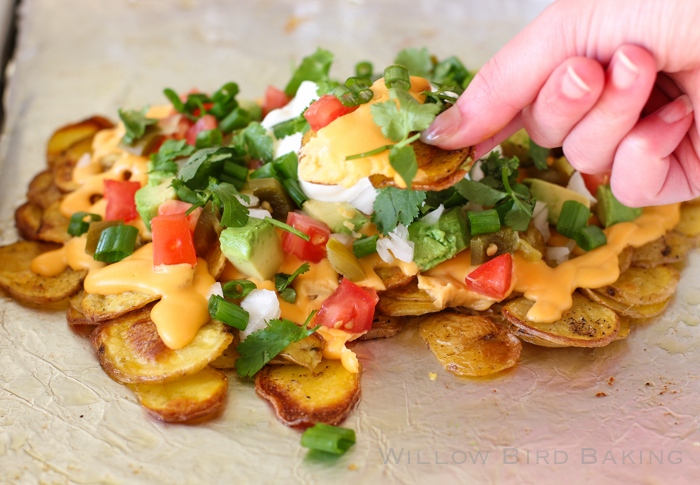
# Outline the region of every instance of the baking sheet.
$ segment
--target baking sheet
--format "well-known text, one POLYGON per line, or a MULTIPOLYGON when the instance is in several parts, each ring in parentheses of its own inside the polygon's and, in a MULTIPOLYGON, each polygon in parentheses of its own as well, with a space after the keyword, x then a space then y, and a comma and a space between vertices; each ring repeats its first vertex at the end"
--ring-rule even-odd
MULTIPOLYGON (((524 344, 520 365, 493 378, 462 379, 442 370, 412 327, 394 339, 362 343, 355 347, 365 368, 361 403, 344 424, 356 430, 359 442, 344 457, 330 461, 309 457, 299 443, 300 433, 277 423, 269 406, 255 395, 253 385, 231 375, 226 410, 213 421, 195 426, 161 424, 148 417, 127 388, 112 381, 101 369, 88 342, 69 331, 62 310, 28 308, 0 298, 0 483, 278 483, 284 480, 294 483, 536 483, 693 483, 700 474, 700 433, 698 429, 700 355, 697 350, 700 294, 700 251, 690 255, 675 299, 669 310, 652 324, 634 328, 629 338, 600 349, 545 349, 524 344)), ((43 167, 46 141, 56 127, 97 113, 116 118, 116 108, 163 102, 162 88, 213 90, 230 79, 239 82, 243 97, 260 97, 268 84, 284 85, 289 75, 289 66, 320 45, 337 54, 333 72, 339 77, 349 76, 356 61, 369 59, 379 66, 389 63, 400 48, 425 46, 442 58, 456 53, 471 68, 482 64, 550 2, 545 0, 327 1, 163 1, 24 0, 21 10, 20 36, 6 97, 7 120, 0 146, 0 239, 7 244, 17 239, 11 213, 23 201, 28 181, 43 167)))

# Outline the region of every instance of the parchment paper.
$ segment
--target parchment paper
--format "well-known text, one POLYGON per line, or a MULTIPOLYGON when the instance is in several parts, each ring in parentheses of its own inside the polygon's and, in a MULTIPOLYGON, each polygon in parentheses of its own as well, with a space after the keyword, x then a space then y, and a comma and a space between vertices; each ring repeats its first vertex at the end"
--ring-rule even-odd
MULTIPOLYGON (((129 389, 113 381, 102 371, 88 342, 68 330, 63 309, 29 308, 0 298, 0 483, 330 483, 626 483, 669 484, 696 483, 700 474, 700 434, 698 426, 700 356, 697 352, 700 254, 695 252, 688 259, 675 300, 664 316, 645 326, 633 328, 630 338, 600 349, 542 349, 525 344, 519 366, 490 379, 460 379, 441 369, 412 327, 396 338, 359 344, 355 348, 364 366, 362 401, 344 425, 357 430, 358 443, 345 456, 331 461, 309 457, 299 443, 300 433, 277 423, 270 407, 255 395, 253 385, 231 375, 226 411, 210 422, 195 426, 162 424, 146 416, 129 389)), ((214 90, 229 79, 239 82, 244 97, 260 97, 268 84, 285 85, 290 66, 321 45, 337 54, 334 72, 339 78, 351 74, 355 62, 366 59, 385 66, 402 47, 425 46, 442 58, 456 53, 471 68, 479 66, 550 3, 545 0, 325 1, 166 1, 25 0, 21 10, 20 36, 6 95, 7 119, 0 147, 0 213, 3 244, 16 240, 12 212, 23 200, 28 182, 44 165, 45 144, 54 128, 98 113, 116 119, 116 108, 163 102, 162 88, 214 90)))

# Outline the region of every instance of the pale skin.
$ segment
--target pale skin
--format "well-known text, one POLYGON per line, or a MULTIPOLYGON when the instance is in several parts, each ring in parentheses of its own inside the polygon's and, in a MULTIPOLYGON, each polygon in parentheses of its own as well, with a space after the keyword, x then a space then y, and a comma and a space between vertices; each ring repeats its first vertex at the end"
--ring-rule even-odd
POLYGON ((614 193, 621 202, 631 206, 661 205, 691 199, 700 196, 700 116, 693 109, 700 105, 700 3, 696 0, 558 0, 504 47, 482 68, 454 107, 441 114, 423 135, 425 141, 447 149, 475 145, 479 157, 524 126, 535 142, 546 147, 562 147, 567 158, 575 168, 584 173, 600 173, 612 170, 611 185, 614 193))

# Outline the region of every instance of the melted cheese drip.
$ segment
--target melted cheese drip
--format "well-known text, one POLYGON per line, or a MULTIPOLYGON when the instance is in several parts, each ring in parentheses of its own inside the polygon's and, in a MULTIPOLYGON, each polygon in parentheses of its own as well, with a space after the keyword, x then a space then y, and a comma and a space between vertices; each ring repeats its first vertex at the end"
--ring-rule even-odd
POLYGON ((382 260, 377 253, 363 257, 359 260, 367 276, 366 278, 355 283, 359 286, 373 288, 378 291, 382 291, 386 290, 386 286, 376 272, 376 269, 385 268, 396 267, 401 270, 404 275, 411 276, 418 274, 418 265, 414 262, 408 263, 395 259, 393 263, 387 263, 382 260))
MULTIPOLYGON (((528 262, 519 252, 514 256, 512 291, 521 292, 527 298, 536 302, 527 315, 531 322, 553 322, 561 318, 562 313, 572 306, 572 293, 578 288, 597 288, 614 283, 619 277, 618 255, 628 246, 639 247, 660 237, 677 225, 680 218, 680 203, 665 206, 645 208, 643 214, 633 222, 619 223, 605 230, 608 243, 551 269, 544 261, 528 262)), ((469 252, 464 250, 460 255, 437 266, 419 277, 419 288, 426 290, 440 306, 465 306, 478 310, 485 310, 493 301, 468 290, 464 282, 465 276, 476 268, 471 266, 469 252)))
POLYGON ((84 283, 85 291, 91 294, 110 295, 133 291, 160 296, 161 300, 152 309, 151 316, 165 345, 172 349, 180 349, 192 341, 200 327, 210 320, 206 296, 215 279, 209 274, 206 261, 200 258, 193 269, 189 264, 163 265, 153 270, 153 244, 147 244, 122 261, 90 273, 84 283))
MULTIPOLYGON (((299 159, 299 176, 303 181, 331 185, 341 185, 347 188, 352 187, 361 179, 374 174, 380 174, 392 179, 401 187, 405 187, 404 181, 391 166, 388 159, 388 150, 376 155, 348 161, 346 157, 373 150, 386 145, 391 145, 395 143, 383 135, 380 127, 375 124, 371 115, 371 106, 376 103, 388 101, 390 97, 383 79, 379 79, 372 86, 374 97, 369 103, 363 104, 353 112, 338 118, 322 129, 301 149, 299 159)), ((422 103, 425 97, 419 93, 430 89, 430 84, 425 78, 411 77, 411 94, 422 103)))
POLYGON ((93 257, 85 252, 87 237, 82 236, 73 238, 66 242, 62 248, 44 253, 35 258, 32 262, 30 268, 33 273, 47 277, 53 277, 59 275, 69 267, 74 270, 87 270, 91 271, 104 267, 105 263, 93 260, 93 257))
POLYGON ((353 334, 339 329, 332 329, 321 326, 317 332, 324 338, 325 342, 323 353, 323 357, 330 360, 340 360, 344 368, 352 373, 358 373, 360 369, 359 362, 355 353, 346 347, 347 342, 358 338, 366 332, 353 334))

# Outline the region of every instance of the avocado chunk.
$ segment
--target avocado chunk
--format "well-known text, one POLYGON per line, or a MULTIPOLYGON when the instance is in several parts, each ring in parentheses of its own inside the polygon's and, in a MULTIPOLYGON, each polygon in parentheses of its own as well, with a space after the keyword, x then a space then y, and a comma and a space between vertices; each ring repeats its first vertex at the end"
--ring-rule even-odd
POLYGON ((220 236, 221 249, 225 256, 235 267, 239 271, 247 276, 262 280, 272 280, 280 265, 284 256, 281 239, 273 226, 261 219, 250 217, 246 225, 242 227, 230 227, 223 230, 220 236))
POLYGON ((327 224, 333 233, 344 233, 349 234, 353 231, 358 231, 369 221, 363 214, 348 203, 335 203, 323 202, 316 200, 308 200, 303 205, 303 209, 313 218, 327 224))
POLYGON ((470 236, 465 215, 459 206, 444 213, 436 224, 429 225, 421 220, 416 221, 408 227, 409 239, 415 244, 414 253, 414 260, 421 270, 429 270, 438 264, 451 258, 466 248, 469 244, 470 236))
POLYGON ((568 200, 573 200, 579 202, 590 209, 591 201, 586 197, 573 191, 558 185, 537 179, 526 179, 522 182, 529 187, 532 197, 547 204, 548 212, 548 223, 555 225, 558 221, 564 202, 568 200))
POLYGON ((596 198, 598 202, 596 209, 596 215, 601 223, 606 228, 618 223, 631 221, 642 215, 642 208, 631 208, 618 201, 613 194, 609 185, 600 185, 597 190, 596 194, 596 198))
POLYGON ((137 211, 149 230, 151 229, 151 222, 152 218, 158 215, 158 209, 161 204, 167 200, 173 199, 177 198, 175 190, 171 186, 171 182, 174 177, 171 176, 166 178, 153 179, 149 179, 149 183, 140 189, 135 194, 135 200, 137 211))

